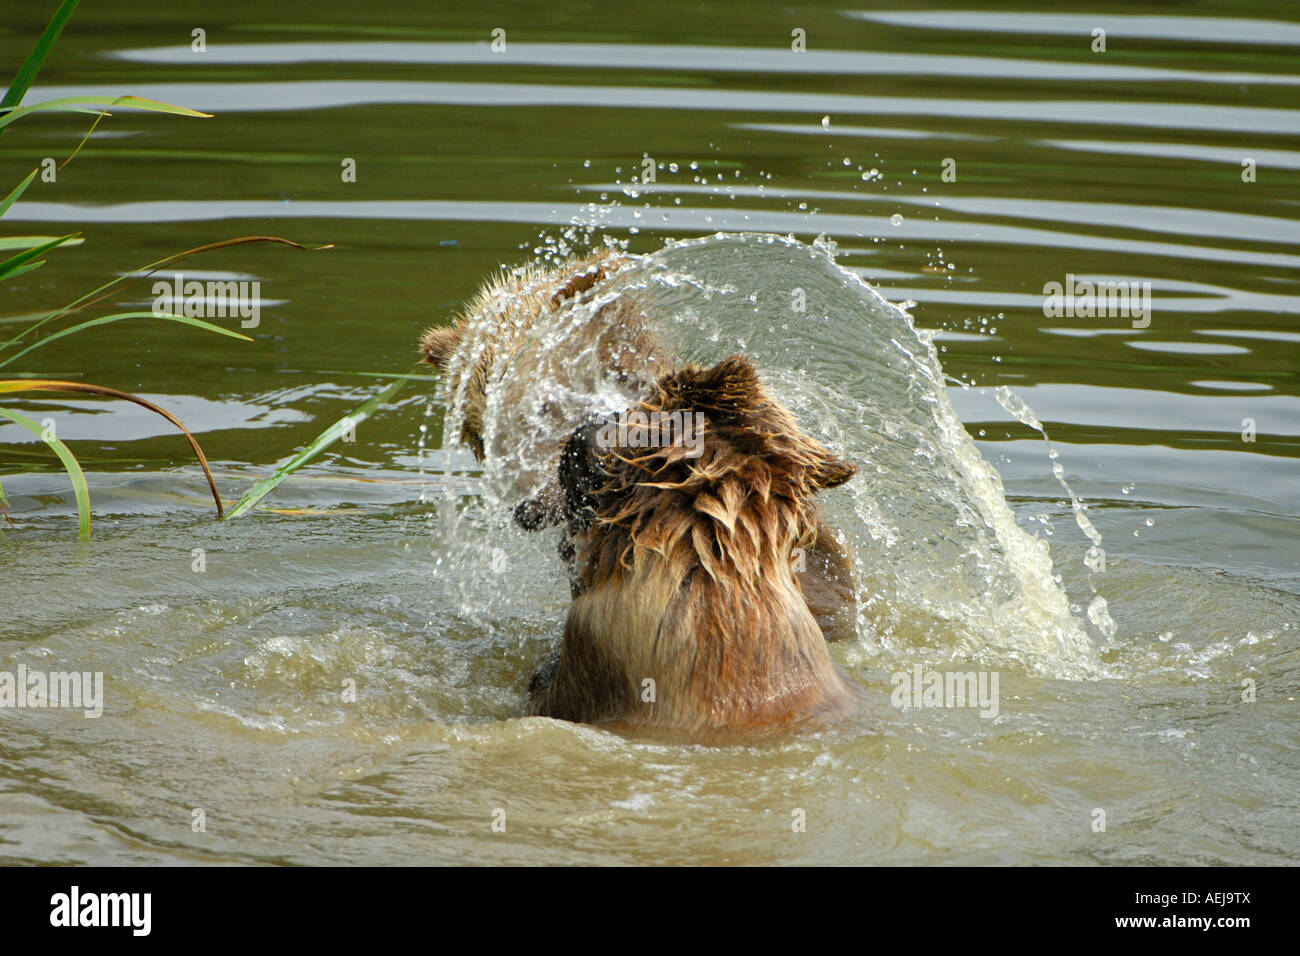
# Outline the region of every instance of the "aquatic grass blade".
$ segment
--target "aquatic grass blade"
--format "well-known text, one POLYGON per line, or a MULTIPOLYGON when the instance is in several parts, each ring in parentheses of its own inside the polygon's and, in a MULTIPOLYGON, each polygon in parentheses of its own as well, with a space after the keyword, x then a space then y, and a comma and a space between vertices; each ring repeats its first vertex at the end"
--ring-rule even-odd
POLYGON ((332 244, 311 247, 277 236, 243 236, 206 244, 176 253, 151 263, 133 272, 123 274, 73 301, 66 306, 43 315, 38 321, 8 341, 0 342, 0 352, 22 340, 49 322, 53 321, 75 310, 92 305, 110 296, 116 287, 133 280, 147 277, 157 270, 200 253, 241 245, 264 242, 285 245, 305 251, 319 251, 332 248, 332 244))
POLYGON ((76 233, 63 237, 59 237, 13 256, 0 262, 0 281, 4 281, 7 277, 20 267, 43 254, 75 237, 76 233))
POLYGON ((70 19, 80 0, 63 0, 56 12, 40 35, 34 48, 20 67, 4 96, 0 101, 0 109, 15 107, 20 103, 43 65, 65 25, 70 19))
POLYGON ((103 110, 86 110, 79 105, 101 105, 109 108, 120 107, 199 118, 211 118, 212 114, 128 94, 120 96, 93 96, 67 97, 46 101, 29 106, 12 107, 0 117, 0 132, 19 118, 38 112, 92 112, 102 117, 107 112, 103 110))
POLYGON ((10 270, 2 279, 7 280, 15 278, 42 266, 45 264, 46 260, 40 259, 10 270))
MULTIPOLYGON (((0 250, 20 249, 29 249, 60 237, 44 235, 0 237, 0 250)), ((67 246, 80 245, 86 241, 78 236, 67 240, 63 245, 67 246)))
POLYGON ((224 509, 206 458, 196 438, 182 422, 169 412, 157 405, 136 395, 105 386, 50 379, 20 379, 16 380, 0 380, 0 394, 34 391, 87 393, 126 400, 152 411, 166 419, 184 434, 203 470, 215 502, 219 519, 223 515, 224 509))
POLYGON ((47 435, 38 423, 16 412, 0 407, 0 417, 6 418, 33 433, 47 443, 59 457, 72 482, 78 510, 79 536, 83 539, 88 539, 90 535, 90 518, 89 491, 84 473, 75 457, 61 440, 47 435))
POLYGON ((0 217, 4 216, 12 205, 22 194, 30 184, 38 173, 39 169, 34 169, 31 173, 0 202, 0 217))
POLYGON ((330 426, 305 448, 280 467, 271 475, 257 482, 240 500, 225 520, 232 520, 245 514, 271 493, 283 481, 340 438, 348 427, 364 421, 374 410, 390 401, 405 386, 407 379, 403 377, 396 380, 330 426))
POLYGON ((147 318, 178 322, 208 331, 245 341, 254 341, 250 337, 243 334, 194 317, 177 315, 169 313, 157 314, 150 311, 136 311, 113 314, 82 322, 47 336, 0 362, 0 369, 34 350, 61 338, 92 327, 135 318, 147 318))

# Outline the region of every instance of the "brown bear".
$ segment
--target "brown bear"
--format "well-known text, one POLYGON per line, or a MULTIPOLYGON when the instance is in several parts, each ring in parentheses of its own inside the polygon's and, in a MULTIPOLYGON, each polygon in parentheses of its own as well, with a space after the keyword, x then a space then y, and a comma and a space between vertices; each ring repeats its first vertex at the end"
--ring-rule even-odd
POLYGON ((458 438, 482 460, 513 454, 526 435, 539 449, 519 467, 515 517, 523 527, 564 526, 560 550, 569 567, 574 597, 559 653, 536 672, 529 687, 529 713, 583 722, 613 722, 704 737, 733 730, 780 729, 805 719, 830 718, 850 708, 855 695, 832 663, 825 641, 852 633, 857 611, 849 558, 820 517, 813 494, 849 480, 857 470, 802 431, 790 412, 767 392, 751 362, 735 355, 707 368, 678 361, 653 332, 633 294, 602 293, 605 280, 630 265, 630 257, 605 249, 552 269, 525 268, 488 283, 452 325, 428 330, 419 344, 423 360, 445 370, 444 393, 461 418, 458 438), (561 397, 593 395, 600 381, 617 383, 628 396, 625 409, 603 416, 561 397), (543 390, 557 398, 537 403, 543 390))

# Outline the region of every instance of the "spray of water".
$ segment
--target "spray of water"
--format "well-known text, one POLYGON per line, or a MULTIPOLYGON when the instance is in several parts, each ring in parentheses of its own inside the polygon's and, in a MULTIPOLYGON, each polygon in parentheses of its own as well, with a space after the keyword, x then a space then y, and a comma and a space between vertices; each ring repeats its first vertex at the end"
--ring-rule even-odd
MULTIPOLYGON (((995 391, 995 396, 1000 405, 1017 420, 1039 432, 1047 447, 1052 464, 1052 473, 1067 495, 1077 525, 1092 543, 1084 558, 1086 566, 1094 573, 1099 574, 1105 570, 1105 560, 1101 534, 1086 515, 1086 507, 1079 499, 1064 477, 1064 468, 1059 459, 1059 453, 1052 443, 1040 421, 1022 398, 1006 386, 1000 386, 995 391)), ((1108 604, 1105 598, 1097 594, 1095 582, 1092 587, 1094 595, 1087 609, 1087 618, 1109 641, 1114 639, 1117 627, 1109 613, 1108 604)))
MULTIPOLYGON (((518 357, 489 388, 484 435, 494 449, 480 479, 481 509, 443 502, 464 560, 469 546, 486 558, 497 546, 513 557, 521 546, 544 557, 529 586, 510 590, 517 597, 547 577, 563 581, 553 558, 509 528, 509 508, 544 479, 547 457, 584 415, 629 402, 627 387, 609 378, 582 330, 611 303, 632 301, 664 360, 711 363, 738 351, 752 358, 773 392, 793 410, 805 429, 862 467, 858 478, 823 497, 827 518, 854 556, 859 578, 858 634, 863 655, 977 661, 984 666, 1009 665, 1052 676, 1081 677, 1097 673, 1097 651, 1054 577, 1048 543, 1022 530, 1006 502, 999 474, 979 453, 946 397, 945 379, 929 335, 916 329, 907 311, 889 303, 855 274, 836 265, 828 243, 810 245, 768 234, 721 234, 673 244, 620 270, 590 301, 566 303, 528 333, 518 357)), ((466 603, 506 599, 491 581, 461 588, 466 603)), ((448 397, 448 436, 465 414, 464 388, 448 397)), ((1080 526, 1099 549, 1100 538, 1072 494, 1080 526)), ((1007 395, 1013 413, 1036 422, 1025 403, 1007 395)), ((462 361, 481 353, 487 341, 467 343, 462 361)))

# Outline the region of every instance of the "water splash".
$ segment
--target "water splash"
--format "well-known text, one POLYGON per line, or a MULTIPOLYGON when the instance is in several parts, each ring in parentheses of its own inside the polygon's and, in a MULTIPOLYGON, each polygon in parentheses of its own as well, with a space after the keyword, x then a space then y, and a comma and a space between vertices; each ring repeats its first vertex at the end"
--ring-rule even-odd
POLYGON ((1092 543, 1089 555, 1093 563, 1098 563, 1097 551, 1102 547, 1102 536, 1087 516, 1083 505, 1065 479, 1063 466, 1058 459, 1059 454, 1051 442, 1043 426, 1023 399, 1006 386, 999 386, 995 391, 996 400, 1010 414, 1022 423, 1039 432, 1048 448, 1049 456, 1052 460, 1052 473, 1069 497, 1072 512, 1078 526, 1092 543))
MULTIPOLYGON (((1105 572, 1105 552, 1102 546, 1102 536, 1086 514, 1086 508, 1065 479, 1063 466, 1059 459, 1059 453, 1048 437, 1044 427, 1023 399, 1006 386, 999 386, 995 391, 995 396, 1000 405, 1017 420, 1039 432, 1048 450, 1053 475, 1067 494, 1074 519, 1091 544, 1084 557, 1085 566, 1095 575, 1105 572)), ((1087 607, 1086 618, 1110 642, 1114 641, 1117 631, 1117 624, 1110 615, 1108 603, 1097 591, 1096 582, 1089 581, 1094 596, 1087 607)))
MULTIPOLYGON (((854 556, 859 578, 859 638, 866 653, 891 657, 926 653, 1067 678, 1097 674, 1097 652, 1054 577, 1048 543, 1023 531, 1006 502, 999 474, 978 452, 947 398, 945 378, 929 335, 915 328, 910 316, 835 262, 829 244, 809 245, 769 234, 718 235, 673 243, 621 270, 587 303, 567 303, 531 333, 509 376, 490 384, 484 437, 502 452, 482 473, 484 512, 497 535, 508 533, 508 508, 540 480, 535 469, 584 415, 628 402, 627 389, 609 381, 593 349, 581 347, 583 326, 612 301, 628 299, 674 360, 710 363, 740 351, 755 362, 772 391, 793 410, 805 429, 862 467, 861 476, 823 498, 827 517, 854 556), (548 414, 536 413, 539 396, 548 414)), ((464 416, 464 390, 449 398, 448 434, 464 416)))

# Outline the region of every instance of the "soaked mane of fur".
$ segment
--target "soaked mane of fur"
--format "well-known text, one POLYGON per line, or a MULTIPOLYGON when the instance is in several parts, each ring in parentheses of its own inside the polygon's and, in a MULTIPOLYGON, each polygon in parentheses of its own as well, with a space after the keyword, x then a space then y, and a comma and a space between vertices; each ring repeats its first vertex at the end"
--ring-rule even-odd
MULTIPOLYGON (((810 546, 816 533, 818 510, 811 495, 818 489, 842 484, 856 472, 852 465, 832 459, 826 450, 803 434, 790 413, 766 395, 750 362, 735 356, 706 371, 692 364, 658 382, 655 393, 639 406, 646 414, 705 413, 705 440, 700 458, 689 457, 687 446, 681 441, 643 453, 622 448, 607 456, 608 482, 600 492, 607 503, 595 516, 603 527, 598 565, 588 570, 594 576, 615 573, 615 566, 630 568, 641 552, 652 551, 671 561, 680 554, 696 562, 717 583, 757 589, 764 565, 790 561, 793 548, 810 546)), ((632 425, 630 434, 648 426, 632 425)))
POLYGON ((533 695, 534 712, 590 721, 617 717, 637 725, 702 731, 778 724, 843 707, 849 693, 831 664, 823 635, 805 603, 791 565, 794 548, 811 548, 819 530, 814 492, 846 482, 857 470, 802 432, 790 413, 766 393, 748 359, 734 356, 707 370, 691 364, 661 379, 640 410, 649 413, 702 412, 705 418, 702 454, 691 458, 683 441, 652 449, 619 447, 596 454, 603 476, 586 489, 575 523, 575 561, 581 585, 567 622, 564 647, 552 683, 533 695), (656 702, 640 702, 636 691, 646 677, 657 682, 656 702))

